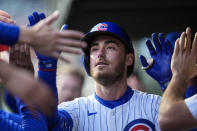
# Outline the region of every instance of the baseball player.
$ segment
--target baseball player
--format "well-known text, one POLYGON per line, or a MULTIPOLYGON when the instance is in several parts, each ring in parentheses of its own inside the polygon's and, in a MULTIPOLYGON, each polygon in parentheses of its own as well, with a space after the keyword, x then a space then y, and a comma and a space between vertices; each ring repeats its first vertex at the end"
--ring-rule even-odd
POLYGON ((171 66, 173 75, 169 85, 163 96, 159 112, 159 123, 162 130, 183 130, 190 129, 196 127, 197 127, 197 120, 196 109, 197 109, 195 105, 196 103, 196 99, 197 95, 195 95, 190 98, 187 98, 184 102, 184 94, 186 90, 187 86, 188 83, 190 79, 197 75, 196 61, 197 55, 196 56, 197 48, 197 34, 195 34, 195 38, 194 38, 192 46, 191 45, 192 40, 191 39, 191 29, 187 27, 186 32, 182 32, 180 39, 176 40, 175 48, 172 60, 171 66))
MULTIPOLYGON (((85 36, 82 40, 87 42, 88 44, 87 48, 82 51, 84 51, 83 60, 84 65, 87 72, 95 81, 96 92, 90 96, 78 98, 72 101, 63 103, 58 106, 57 113, 54 113, 53 119, 48 118, 48 129, 59 130, 95 130, 93 131, 101 130, 108 131, 115 130, 119 131, 124 130, 124 131, 131 130, 159 131, 158 120, 158 112, 160 101, 160 96, 145 93, 133 90, 127 86, 126 77, 133 73, 134 61, 134 50, 129 36, 121 27, 111 22, 102 22, 93 27, 85 36)), ((50 84, 53 91, 57 92, 55 81, 56 77, 55 73, 56 65, 54 64, 56 61, 42 56, 38 54, 39 64, 39 78, 50 84), (52 62, 51 67, 45 66, 52 62)))
MULTIPOLYGON (((51 25, 59 16, 59 12, 57 11, 50 16, 41 22, 31 28, 27 28, 23 26, 20 26, 12 25, 4 23, 4 22, 11 21, 9 16, 5 11, 1 18, 0 19, 2 22, 0 22, 0 41, 2 44, 6 44, 11 46, 17 43, 26 43, 31 45, 36 51, 45 55, 50 56, 57 58, 63 59, 63 60, 67 61, 66 58, 59 56, 59 52, 61 51, 66 52, 69 50, 65 47, 70 45, 71 44, 76 47, 83 48, 86 46, 86 43, 81 42, 76 40, 70 41, 71 38, 80 39, 82 38, 84 34, 82 32, 76 31, 59 32, 59 31, 52 29, 51 25), (47 38, 48 39, 43 39, 43 38, 47 38), (47 44, 47 49, 46 46, 46 42, 47 44)), ((78 54, 80 53, 75 51, 71 50, 69 51, 78 54)), ((3 11, 0 12, 1 14, 3 11)))

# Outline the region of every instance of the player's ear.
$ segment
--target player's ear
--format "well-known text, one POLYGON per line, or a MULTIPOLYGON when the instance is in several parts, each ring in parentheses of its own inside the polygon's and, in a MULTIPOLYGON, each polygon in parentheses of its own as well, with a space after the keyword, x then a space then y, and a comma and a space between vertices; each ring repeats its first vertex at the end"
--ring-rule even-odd
POLYGON ((126 53, 126 65, 129 66, 133 64, 134 62, 134 55, 132 53, 128 53, 127 55, 126 53))

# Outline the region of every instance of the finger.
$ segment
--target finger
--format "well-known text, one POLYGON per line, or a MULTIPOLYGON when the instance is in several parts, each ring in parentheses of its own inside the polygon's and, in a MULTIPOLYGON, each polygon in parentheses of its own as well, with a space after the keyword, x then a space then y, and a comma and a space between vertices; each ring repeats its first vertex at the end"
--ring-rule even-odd
POLYGON ((197 53, 197 33, 195 33, 195 35, 192 47, 192 52, 191 50, 192 55, 195 55, 196 57, 197 53))
POLYGON ((32 12, 34 13, 32 14, 34 18, 35 22, 36 23, 37 23, 41 20, 40 19, 38 12, 34 11, 36 12, 32 12))
POLYGON ((69 27, 67 26, 69 25, 66 24, 62 25, 62 26, 60 30, 61 31, 63 31, 67 29, 69 27))
POLYGON ((165 43, 165 41, 163 33, 159 33, 159 40, 161 44, 160 43, 161 47, 161 51, 167 53, 167 49, 165 43))
POLYGON ((176 56, 178 55, 180 48, 179 50, 180 46, 179 48, 180 43, 179 45, 180 38, 178 38, 175 43, 174 53, 172 53, 176 56))
POLYGON ((140 61, 143 67, 147 67, 148 65, 148 63, 146 59, 143 55, 140 55, 140 61))
POLYGON ((60 46, 56 48, 58 49, 56 50, 61 51, 67 53, 76 54, 78 55, 83 53, 82 52, 81 50, 77 50, 72 48, 70 48, 63 46, 65 47, 60 46))
POLYGON ((30 25, 31 26, 35 25, 35 21, 33 16, 31 15, 29 15, 28 18, 30 25))
POLYGON ((68 59, 60 55, 59 59, 67 63, 71 63, 72 62, 68 59))
POLYGON ((187 41, 186 46, 186 50, 189 51, 190 51, 191 47, 191 28, 189 27, 187 27, 186 32, 187 41))
POLYGON ((11 18, 11 16, 6 12, 2 10, 0 10, 0 15, 3 16, 8 17, 6 18, 11 18))
POLYGON ((25 47, 24 49, 25 44, 21 44, 19 48, 20 52, 20 53, 24 53, 25 51, 25 47))
POLYGON ((158 37, 159 35, 159 39, 160 43, 164 43, 165 37, 164 39, 164 34, 163 33, 159 33, 158 37))
POLYGON ((30 55, 30 46, 26 44, 25 45, 25 52, 29 57, 30 55))
POLYGON ((164 43, 166 50, 167 55, 168 54, 172 54, 173 52, 172 46, 169 40, 165 40, 164 43))
POLYGON ((80 32, 81 31, 71 30, 66 30, 62 32, 58 32, 58 35, 65 38, 69 38, 82 39, 84 37, 84 33, 80 32))
POLYGON ((185 47, 185 43, 186 33, 184 31, 181 35, 179 42, 180 46, 180 50, 183 51, 184 51, 185 47))
POLYGON ((84 42, 78 41, 80 40, 66 39, 60 39, 59 38, 58 43, 62 43, 59 45, 72 47, 79 48, 86 48, 86 45, 88 45, 84 42))
POLYGON ((159 52, 161 52, 161 46, 160 42, 158 38, 158 35, 155 33, 153 33, 152 36, 153 42, 155 46, 157 54, 159 52))
POLYGON ((14 24, 15 24, 15 21, 9 18, 2 16, 0 16, 0 21, 5 23, 14 24))
POLYGON ((57 59, 59 59, 67 63, 70 63, 70 60, 66 58, 65 58, 62 56, 61 56, 59 52, 54 52, 50 55, 53 57, 57 59))
POLYGON ((40 19, 42 20, 46 18, 45 14, 42 12, 39 14, 40 19))
POLYGON ((54 13, 49 16, 45 19, 43 20, 46 20, 42 23, 45 24, 50 25, 58 19, 59 15, 59 11, 55 11, 54 13))
POLYGON ((152 57, 156 54, 156 52, 150 40, 148 40, 146 41, 146 45, 148 48, 149 52, 152 57))

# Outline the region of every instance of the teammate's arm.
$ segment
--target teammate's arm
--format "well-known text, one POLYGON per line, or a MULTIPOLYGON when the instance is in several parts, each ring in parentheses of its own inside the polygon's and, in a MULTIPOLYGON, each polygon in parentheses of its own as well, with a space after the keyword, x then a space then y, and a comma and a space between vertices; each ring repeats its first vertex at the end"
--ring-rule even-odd
POLYGON ((159 121, 160 127, 162 131, 175 130, 181 130, 190 129, 196 127, 197 127, 197 121, 193 118, 197 116, 192 116, 192 115, 189 109, 184 101, 184 96, 187 86, 189 79, 193 78, 197 73, 196 61, 197 55, 197 35, 196 33, 195 37, 191 50, 191 29, 187 27, 186 32, 187 33, 183 32, 181 35, 180 39, 177 40, 175 45, 175 49, 172 58, 171 67, 173 76, 162 98, 160 107, 159 112, 159 121))
MULTIPOLYGON (((57 92, 56 81, 57 61, 57 59, 56 59, 42 55, 37 52, 36 53, 38 60, 38 69, 39 67, 38 74, 38 79, 40 79, 46 83, 47 83, 49 88, 53 91, 56 96, 56 105, 58 102, 57 92)), ((57 107, 56 107, 52 109, 54 111, 51 117, 47 117, 47 124, 49 129, 57 130, 61 130, 69 128, 70 122, 71 117, 66 117, 69 116, 68 112, 66 116, 64 114, 66 113, 63 111, 57 111, 57 107), (65 125, 69 127, 64 127, 65 125)), ((40 21, 40 20, 45 19, 45 14, 43 13, 38 14, 38 12, 33 12, 33 14, 28 16, 29 21, 30 25, 31 26, 35 24, 40 21)), ((64 25, 61 30, 61 31, 65 31, 67 29, 67 25, 64 25)))
MULTIPOLYGON (((72 30, 64 32, 61 32, 52 28, 51 24, 55 22, 59 16, 59 12, 57 11, 51 15, 30 28, 26 28, 25 26, 20 26, 12 25, 0 22, 0 43, 4 44, 11 45, 11 46, 18 42, 19 44, 22 43, 26 43, 30 45, 37 51, 42 54, 49 56, 51 56, 57 58, 59 57, 59 53, 60 51, 65 52, 69 52, 78 54, 79 52, 69 49, 66 47, 71 46, 81 48, 82 48, 86 47, 86 43, 80 41, 75 39, 80 39, 85 35, 81 32, 72 30)), ((65 58, 61 56, 60 59, 66 60, 65 58)))

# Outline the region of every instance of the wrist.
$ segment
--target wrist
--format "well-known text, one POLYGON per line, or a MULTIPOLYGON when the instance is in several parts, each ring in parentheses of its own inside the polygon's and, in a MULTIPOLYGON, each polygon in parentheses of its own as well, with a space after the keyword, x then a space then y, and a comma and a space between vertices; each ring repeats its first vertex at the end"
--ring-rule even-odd
POLYGON ((172 91, 177 93, 175 94, 179 94, 179 96, 181 99, 184 98, 185 93, 187 88, 188 82, 189 82, 188 79, 187 80, 184 76, 180 75, 174 75, 174 73, 171 81, 172 84, 173 82, 173 85, 171 85, 173 90, 175 91, 172 91))
POLYGON ((172 79, 173 79, 180 82, 180 83, 184 84, 184 85, 189 83, 189 78, 182 74, 178 73, 173 73, 172 79))
POLYGON ((30 44, 31 46, 33 39, 34 41, 34 33, 35 35, 34 31, 30 28, 28 28, 24 26, 20 26, 20 33, 18 41, 18 43, 23 43, 30 44))

